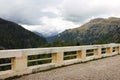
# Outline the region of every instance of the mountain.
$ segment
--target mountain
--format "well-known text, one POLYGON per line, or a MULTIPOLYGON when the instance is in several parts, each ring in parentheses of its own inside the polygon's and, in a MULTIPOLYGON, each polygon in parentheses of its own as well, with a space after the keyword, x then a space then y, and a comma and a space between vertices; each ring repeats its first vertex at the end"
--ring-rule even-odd
POLYGON ((43 34, 39 32, 35 31, 33 31, 35 34, 41 37, 43 37, 43 34))
POLYGON ((58 31, 51 31, 49 32, 50 31, 46 32, 42 31, 44 32, 38 31, 31 31, 40 36, 44 36, 46 39, 56 35, 59 34, 58 31))
POLYGON ((96 44, 105 43, 109 43, 120 42, 120 18, 112 17, 106 19, 102 18, 98 18, 90 20, 88 23, 84 24, 81 26, 77 28, 71 29, 69 29, 63 32, 56 36, 52 37, 51 37, 49 41, 56 42, 54 41, 67 42, 77 43, 86 44, 96 44))
POLYGON ((36 34, 23 28, 23 27, 13 22, 8 21, 3 19, 0 19, 0 48, 3 49, 15 49, 28 48, 32 48, 39 47, 45 44, 46 43, 47 43, 46 39, 44 37, 36 35, 36 34))
POLYGON ((49 43, 51 43, 55 41, 56 40, 57 40, 58 35, 53 35, 55 36, 51 36, 46 38, 49 43))

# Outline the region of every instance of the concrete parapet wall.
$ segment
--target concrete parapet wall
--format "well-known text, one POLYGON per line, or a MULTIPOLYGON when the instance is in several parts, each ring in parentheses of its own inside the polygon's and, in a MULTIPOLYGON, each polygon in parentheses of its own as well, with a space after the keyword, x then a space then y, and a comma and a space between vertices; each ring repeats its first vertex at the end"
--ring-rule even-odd
MULTIPOLYGON (((103 57, 107 57, 119 54, 120 52, 120 44, 104 44, 102 45, 95 45, 79 46, 62 47, 40 48, 26 49, 7 50, 0 50, 0 59, 7 58, 11 58, 12 61, 11 68, 12 66, 11 70, 4 71, 0 71, 0 79, 5 79, 5 78, 17 76, 21 75, 28 74, 44 70, 46 70, 58 67, 72 64, 77 63, 93 60, 98 59, 103 57), (47 64, 38 65, 34 66, 29 66, 31 67, 27 66, 28 59, 26 58, 31 55, 44 54, 49 54, 47 53, 52 54, 52 62, 47 64), (68 60, 64 60, 64 52, 69 52, 72 51, 76 51, 76 59, 68 60), (87 55, 86 50, 94 49, 92 50, 94 50, 94 54, 91 56, 87 57, 86 55, 86 53, 87 55), (106 53, 104 54, 103 55, 101 50, 102 48, 106 48, 106 53), (115 52, 113 52, 113 47, 115 48, 115 52)), ((2 65, 1 63, 0 65, 2 65)))

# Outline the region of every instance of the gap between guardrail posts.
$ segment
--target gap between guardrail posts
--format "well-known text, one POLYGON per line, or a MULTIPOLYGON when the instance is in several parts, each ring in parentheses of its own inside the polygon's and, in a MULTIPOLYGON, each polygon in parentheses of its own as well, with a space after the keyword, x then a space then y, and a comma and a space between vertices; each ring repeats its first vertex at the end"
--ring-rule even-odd
POLYGON ((115 51, 118 55, 119 51, 119 47, 115 47, 115 51))
POLYGON ((119 44, 118 50, 118 54, 120 54, 120 46, 119 44))

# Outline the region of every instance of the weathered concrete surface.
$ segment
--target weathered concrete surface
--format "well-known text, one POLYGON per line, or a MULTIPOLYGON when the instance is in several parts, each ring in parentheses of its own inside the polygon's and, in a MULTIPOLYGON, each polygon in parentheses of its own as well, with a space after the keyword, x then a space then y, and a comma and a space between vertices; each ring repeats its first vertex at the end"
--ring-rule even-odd
POLYGON ((97 60, 84 63, 77 64, 69 66, 64 67, 51 70, 43 72, 41 72, 37 73, 24 76, 23 76, 19 78, 13 79, 14 80, 120 80, 120 55, 116 55, 118 56, 110 57, 106 58, 97 60))

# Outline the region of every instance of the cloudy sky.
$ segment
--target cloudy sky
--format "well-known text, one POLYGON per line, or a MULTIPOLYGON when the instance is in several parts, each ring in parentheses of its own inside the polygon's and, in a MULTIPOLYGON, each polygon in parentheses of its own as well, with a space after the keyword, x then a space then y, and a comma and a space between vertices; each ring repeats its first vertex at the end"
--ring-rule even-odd
POLYGON ((48 36, 52 34, 60 33, 66 29, 75 28, 73 27, 78 27, 89 20, 97 17, 101 17, 105 18, 110 17, 120 17, 120 0, 0 0, 0 17, 8 20, 13 21, 32 31, 37 31, 43 33, 43 35, 48 36))

